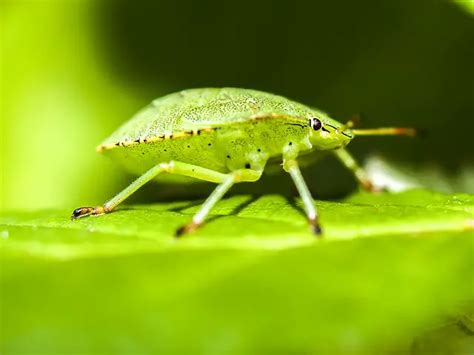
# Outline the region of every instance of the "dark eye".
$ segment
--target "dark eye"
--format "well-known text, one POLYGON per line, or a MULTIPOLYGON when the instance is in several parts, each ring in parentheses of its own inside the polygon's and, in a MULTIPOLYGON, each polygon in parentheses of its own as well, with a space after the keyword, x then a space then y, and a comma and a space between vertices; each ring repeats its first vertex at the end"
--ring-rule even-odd
POLYGON ((321 129, 322 125, 322 124, 320 120, 316 118, 312 118, 311 121, 311 126, 314 130, 318 130, 321 129))

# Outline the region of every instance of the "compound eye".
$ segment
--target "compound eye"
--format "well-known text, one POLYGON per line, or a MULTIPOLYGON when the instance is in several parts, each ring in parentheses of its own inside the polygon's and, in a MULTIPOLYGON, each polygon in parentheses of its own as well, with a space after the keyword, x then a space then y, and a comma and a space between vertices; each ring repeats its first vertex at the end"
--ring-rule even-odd
POLYGON ((319 119, 315 118, 312 118, 311 121, 311 126, 314 130, 318 130, 321 129, 322 125, 322 123, 319 119))

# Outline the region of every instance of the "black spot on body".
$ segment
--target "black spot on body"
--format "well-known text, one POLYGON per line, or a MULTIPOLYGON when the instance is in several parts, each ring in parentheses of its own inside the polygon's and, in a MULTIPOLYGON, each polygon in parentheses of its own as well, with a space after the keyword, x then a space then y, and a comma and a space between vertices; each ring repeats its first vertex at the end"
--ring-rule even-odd
POLYGON ((289 142, 290 147, 293 143, 291 142, 289 142))
POLYGON ((261 152, 261 149, 259 148, 256 150, 259 152, 261 152))
POLYGON ((227 155, 227 158, 230 159, 232 157, 229 155, 227 155))
POLYGON ((133 142, 140 143, 140 139, 137 139, 133 142))
POLYGON ((209 143, 208 142, 208 146, 211 146, 213 144, 209 143))
POLYGON ((250 163, 246 163, 245 166, 246 169, 250 169, 251 168, 251 164, 250 163))

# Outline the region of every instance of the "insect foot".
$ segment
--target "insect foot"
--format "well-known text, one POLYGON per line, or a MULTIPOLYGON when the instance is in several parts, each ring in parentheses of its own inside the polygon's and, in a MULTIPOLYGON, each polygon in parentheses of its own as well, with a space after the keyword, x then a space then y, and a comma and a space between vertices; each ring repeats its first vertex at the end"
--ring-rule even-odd
POLYGON ((99 215, 104 214, 108 212, 104 207, 100 206, 96 207, 81 207, 74 210, 71 216, 71 220, 75 220, 81 218, 93 215, 99 215))
POLYGON ((368 192, 375 193, 387 192, 388 190, 384 187, 377 186, 373 184, 370 180, 363 180, 360 185, 362 189, 368 192))
POLYGON ((314 234, 318 237, 322 237, 322 229, 319 222, 318 218, 316 217, 317 218, 309 219, 310 228, 313 233, 314 234))
POLYGON ((185 235, 186 234, 194 232, 197 229, 202 225, 200 223, 192 222, 190 223, 185 225, 177 229, 177 230, 174 237, 179 238, 185 235))

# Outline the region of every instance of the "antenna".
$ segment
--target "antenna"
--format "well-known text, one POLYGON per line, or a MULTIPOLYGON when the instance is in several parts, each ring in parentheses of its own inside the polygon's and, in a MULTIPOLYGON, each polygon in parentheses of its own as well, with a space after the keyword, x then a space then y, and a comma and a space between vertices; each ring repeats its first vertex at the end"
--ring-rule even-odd
POLYGON ((384 128, 362 129, 352 129, 351 131, 357 136, 380 136, 389 135, 406 136, 415 137, 417 132, 415 128, 397 127, 382 127, 384 128))

